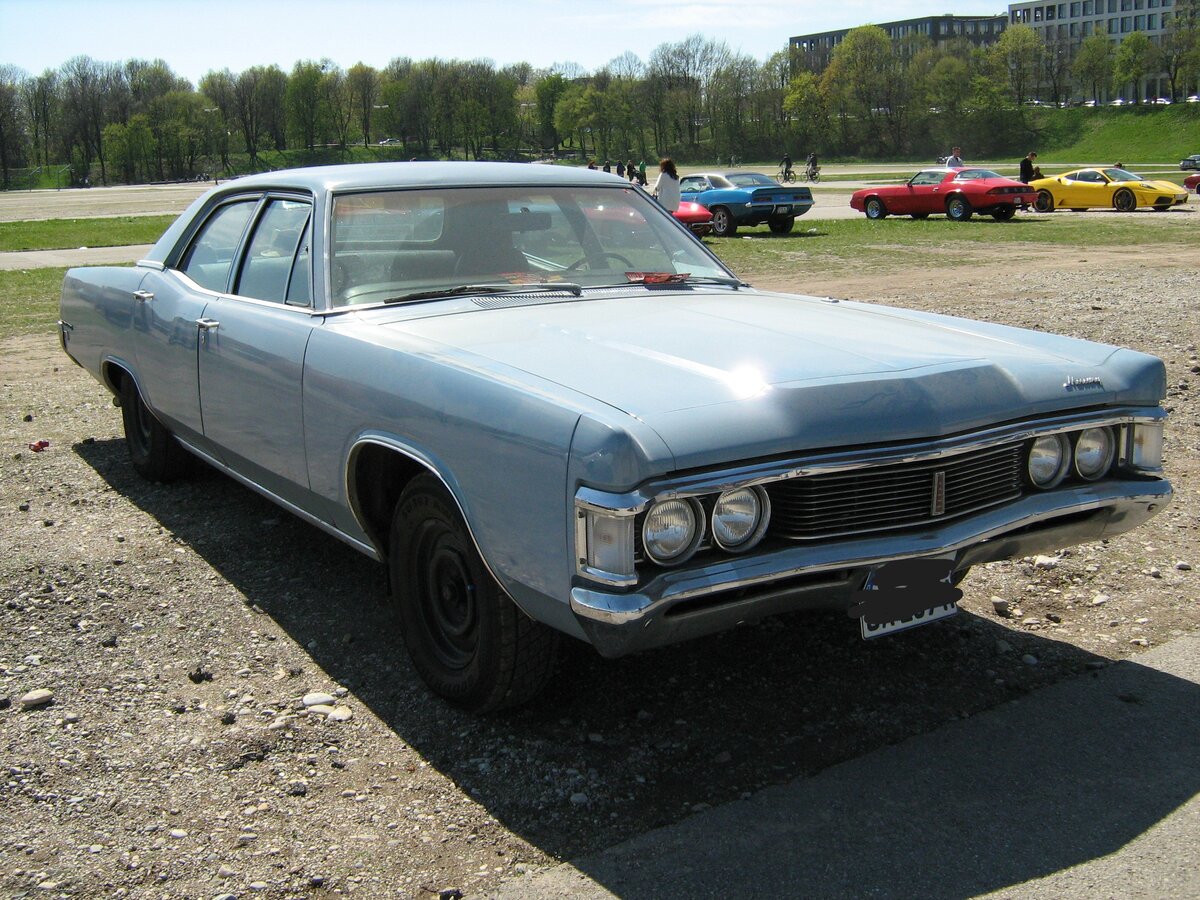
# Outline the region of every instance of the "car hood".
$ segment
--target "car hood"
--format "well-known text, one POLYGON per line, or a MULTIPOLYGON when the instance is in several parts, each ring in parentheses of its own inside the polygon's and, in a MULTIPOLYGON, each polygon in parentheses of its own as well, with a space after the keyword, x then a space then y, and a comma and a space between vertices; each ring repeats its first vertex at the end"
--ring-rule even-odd
POLYGON ((1185 191, 1185 188, 1175 183, 1164 180, 1147 180, 1135 183, 1136 187, 1141 190, 1157 193, 1181 193, 1185 191))
POLYGON ((464 365, 520 371, 544 392, 548 383, 587 396, 654 429, 670 449, 679 468, 808 449, 941 436, 1037 414, 1114 403, 1157 404, 1165 378, 1160 360, 1131 351, 1047 334, 881 306, 749 291, 642 291, 636 295, 511 307, 396 321, 385 326, 452 349, 464 365))

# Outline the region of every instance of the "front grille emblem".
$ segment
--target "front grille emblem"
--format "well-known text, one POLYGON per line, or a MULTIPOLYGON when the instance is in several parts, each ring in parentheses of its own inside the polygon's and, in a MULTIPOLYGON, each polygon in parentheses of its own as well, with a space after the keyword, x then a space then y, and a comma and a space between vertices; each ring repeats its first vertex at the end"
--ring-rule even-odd
POLYGON ((945 471, 938 470, 933 472, 932 481, 932 487, 930 509, 930 515, 936 517, 945 514, 945 471))

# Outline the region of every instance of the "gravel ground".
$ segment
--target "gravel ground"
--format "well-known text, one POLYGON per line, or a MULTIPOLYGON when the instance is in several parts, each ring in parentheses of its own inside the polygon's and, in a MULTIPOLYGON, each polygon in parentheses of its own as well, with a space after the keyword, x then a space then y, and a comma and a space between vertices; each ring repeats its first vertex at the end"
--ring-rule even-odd
POLYGON ((979 567, 965 580, 965 613, 947 622, 865 645, 844 615, 783 616, 712 638, 611 662, 573 644, 546 696, 529 708, 480 720, 429 698, 399 647, 381 568, 214 472, 169 487, 142 483, 127 464, 118 415, 104 391, 43 336, 0 344, 0 892, 18 897, 435 897, 445 891, 485 897, 505 877, 583 853, 938 726, 1198 628, 1200 429, 1196 266, 1131 249, 1127 254, 1066 261, 994 259, 955 276, 958 284, 931 297, 928 270, 802 284, 780 273, 759 273, 761 284, 933 309, 1103 340, 1155 353, 1167 361, 1170 386, 1166 467, 1178 493, 1170 509, 1131 535, 1050 556, 979 567), (50 701, 27 708, 19 699, 35 689, 52 692, 50 701))

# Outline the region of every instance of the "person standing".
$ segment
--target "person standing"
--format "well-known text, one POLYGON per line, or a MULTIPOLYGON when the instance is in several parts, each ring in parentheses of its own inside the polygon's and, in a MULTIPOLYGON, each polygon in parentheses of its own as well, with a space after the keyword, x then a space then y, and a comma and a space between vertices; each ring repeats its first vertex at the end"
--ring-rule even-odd
POLYGON ((1020 162, 1020 169, 1019 180, 1026 184, 1041 177, 1040 171, 1035 165, 1038 155, 1035 151, 1031 151, 1020 162))
POLYGON ((633 159, 630 159, 626 165, 626 170, 628 178, 631 183, 636 183, 640 184, 638 173, 637 165, 633 159))
POLYGON ((675 164, 671 158, 662 158, 659 163, 660 173, 651 192, 665 209, 672 213, 679 209, 681 198, 679 179, 675 164))
POLYGON ((639 182, 642 186, 646 186, 648 183, 646 172, 646 164, 644 159, 639 162, 638 169, 638 178, 639 182))
POLYGON ((952 154, 946 160, 945 166, 953 168, 960 168, 966 166, 961 156, 961 148, 956 146, 952 148, 952 154))
POLYGON ((619 177, 625 177, 625 166, 622 160, 618 160, 616 164, 615 170, 615 174, 619 177))
POLYGON ((612 170, 610 162, 607 158, 604 163, 602 168, 605 173, 611 173, 612 170))

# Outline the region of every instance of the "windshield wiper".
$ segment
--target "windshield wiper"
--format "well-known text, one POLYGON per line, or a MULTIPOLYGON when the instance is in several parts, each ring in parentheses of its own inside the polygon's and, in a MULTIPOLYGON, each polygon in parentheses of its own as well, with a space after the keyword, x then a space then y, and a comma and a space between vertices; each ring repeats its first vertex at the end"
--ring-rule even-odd
POLYGON ((543 283, 517 284, 510 283, 466 284, 445 288, 421 290, 388 298, 382 302, 390 304, 444 298, 461 295, 477 294, 481 295, 556 292, 566 292, 580 297, 582 293, 582 286, 576 283, 566 282, 547 282, 543 283))
POLYGON ((657 286, 681 284, 718 284, 733 287, 750 287, 747 283, 733 277, 692 275, 688 273, 649 272, 627 272, 626 276, 629 284, 641 284, 647 286, 657 286))

